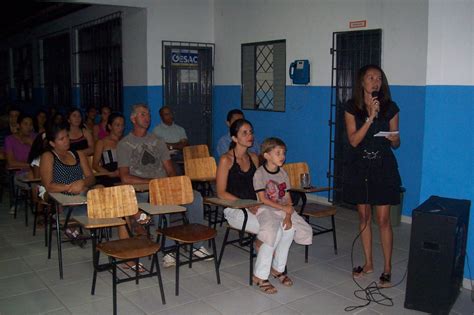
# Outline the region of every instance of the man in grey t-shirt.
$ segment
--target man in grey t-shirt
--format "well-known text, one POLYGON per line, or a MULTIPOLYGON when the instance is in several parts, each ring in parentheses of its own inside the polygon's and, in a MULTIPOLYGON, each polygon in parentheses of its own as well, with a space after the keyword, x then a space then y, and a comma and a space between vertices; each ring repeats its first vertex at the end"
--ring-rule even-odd
POLYGON ((131 119, 133 126, 133 130, 119 142, 117 149, 117 155, 119 172, 122 182, 126 184, 136 184, 147 183, 153 178, 160 178, 168 176, 176 176, 175 171, 170 158, 169 152, 163 139, 159 138, 153 134, 147 132, 151 119, 148 107, 144 104, 135 104, 132 110, 131 119))
MULTIPOLYGON (((133 124, 133 130, 119 142, 117 149, 118 168, 122 183, 127 184, 145 184, 154 178, 161 178, 169 176, 176 176, 175 170, 171 161, 169 151, 163 139, 147 132, 151 119, 149 110, 147 105, 143 104, 134 104, 130 118, 133 124)), ((198 192, 194 191, 194 198, 193 203, 186 205, 188 218, 190 222, 203 224, 203 202, 202 197, 198 192)), ((167 267, 175 265, 175 259, 169 253, 163 259, 163 266, 167 267)), ((201 247, 194 252, 196 256, 201 256, 209 252, 199 244, 194 244, 201 247)), ((137 198, 139 202, 148 202, 148 193, 137 194, 137 198)), ((175 244, 167 239, 166 246, 175 244)), ((156 225, 158 222, 158 215, 154 217, 156 225)))

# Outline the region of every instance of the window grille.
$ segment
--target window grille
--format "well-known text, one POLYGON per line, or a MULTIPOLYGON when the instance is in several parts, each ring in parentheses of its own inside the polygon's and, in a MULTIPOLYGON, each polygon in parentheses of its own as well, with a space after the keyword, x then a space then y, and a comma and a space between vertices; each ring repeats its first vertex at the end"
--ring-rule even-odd
POLYGON ((9 101, 10 78, 9 73, 10 75, 10 70, 9 63, 10 65, 9 51, 7 50, 3 50, 5 51, 0 51, 0 101, 3 105, 4 104, 9 101))
POLYGON ((13 54, 14 83, 16 91, 16 100, 21 101, 32 101, 33 87, 32 64, 32 46, 29 44, 14 49, 13 54))
POLYGON ((242 109, 251 109, 273 111, 285 111, 285 105, 286 64, 286 40, 242 44, 242 109))
POLYGON ((113 111, 123 111, 122 49, 121 37, 121 11, 77 27, 77 42, 75 54, 77 71, 75 86, 79 88, 80 92, 80 100, 82 108, 93 106, 100 107, 104 105, 110 106, 113 111))
POLYGON ((43 77, 44 99, 46 105, 51 106, 55 106, 58 108, 71 106, 72 99, 71 92, 71 65, 70 34, 69 32, 45 38, 41 41, 42 47, 40 58, 43 68, 43 77))

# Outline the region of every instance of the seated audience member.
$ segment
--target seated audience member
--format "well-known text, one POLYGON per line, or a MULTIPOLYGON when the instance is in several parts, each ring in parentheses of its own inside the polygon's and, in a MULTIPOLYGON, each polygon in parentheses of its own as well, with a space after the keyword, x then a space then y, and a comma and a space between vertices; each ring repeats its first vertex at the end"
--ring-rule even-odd
POLYGON ((85 126, 92 135, 93 133, 94 127, 96 123, 97 110, 95 106, 89 106, 86 111, 86 118, 84 124, 85 126))
MULTIPOLYGON (((123 184, 147 184, 151 179, 171 176, 175 176, 175 170, 171 161, 168 149, 164 140, 152 133, 147 133, 150 123, 150 113, 147 105, 143 104, 137 104, 133 106, 130 118, 133 125, 132 131, 119 142, 117 149, 118 167, 121 180, 123 184)), ((203 201, 201 196, 198 192, 194 191, 194 198, 193 203, 186 206, 189 221, 193 223, 203 223, 203 201)), ((169 267, 176 264, 175 259, 171 254, 167 254, 163 259, 163 263, 164 267, 169 267)), ((193 252, 197 256, 202 256, 202 253, 208 254, 208 250, 200 244, 194 244, 201 247, 193 252)), ((136 194, 139 202, 148 202, 148 193, 136 194)), ((175 244, 167 239, 166 246, 175 244)), ((155 215, 155 223, 158 224, 158 219, 155 215)))
POLYGON ((260 229, 257 237, 262 242, 258 253, 253 280, 264 293, 272 293, 276 289, 267 281, 270 274, 285 286, 292 286, 293 282, 285 273, 286 265, 290 247, 293 241, 302 245, 311 245, 313 232, 311 227, 295 210, 292 205, 292 201, 288 190, 290 186, 288 175, 282 167, 285 161, 286 147, 285 143, 277 138, 268 138, 262 143, 261 153, 265 161, 256 171, 253 178, 253 186, 258 195, 259 199, 263 204, 257 213, 260 229))
POLYGON ((168 106, 163 106, 159 111, 160 116, 162 123, 157 125, 153 130, 153 133, 157 136, 163 138, 169 150, 177 150, 182 151, 183 148, 188 145, 188 139, 184 128, 174 123, 174 117, 171 108, 168 106))
POLYGON ((46 111, 42 110, 39 110, 35 116, 34 127, 36 133, 44 133, 46 129, 47 123, 47 115, 46 111))
MULTIPOLYGON (((86 156, 82 151, 75 151, 70 149, 70 144, 69 137, 66 125, 53 126, 54 127, 46 133, 47 151, 41 155, 40 166, 40 175, 42 183, 48 193, 54 193, 58 192, 70 195, 85 194, 95 183, 95 179, 86 156)), ((73 215, 87 215, 87 211, 86 207, 81 207, 73 211, 73 215)))
POLYGON ((69 112, 67 117, 69 126, 68 128, 70 144, 71 151, 83 151, 86 156, 92 155, 94 150, 94 143, 92 135, 89 131, 82 123, 82 115, 79 109, 75 108, 71 108, 69 112))
MULTIPOLYGON (((95 178, 89 165, 88 159, 82 151, 75 151, 70 149, 70 144, 69 137, 66 125, 55 126, 46 133, 47 151, 41 155, 40 166, 40 172, 41 182, 48 193, 61 193, 71 195, 86 194, 88 190, 95 184, 95 178)), ((87 208, 85 205, 71 208, 73 216, 87 216, 87 208)), ((73 240, 80 239, 80 234, 78 230, 68 228, 64 231, 68 237, 73 240)), ((80 241, 79 245, 83 246, 84 242, 80 241)))
MULTIPOLYGON (((229 132, 225 133, 218 141, 216 149, 217 157, 221 156, 225 153, 229 151, 229 147, 232 142, 231 136, 229 132)), ((242 111, 238 109, 234 109, 228 112, 226 120, 226 124, 229 128, 233 122, 239 119, 244 119, 244 115, 242 111)), ((258 154, 259 143, 254 134, 254 141, 252 147, 249 148, 249 151, 258 154)))
MULTIPOLYGON (((111 174, 107 176, 101 176, 97 178, 97 183, 107 187, 113 186, 115 184, 120 182, 117 160, 117 145, 122 137, 125 123, 124 116, 119 113, 111 113, 108 117, 108 121, 106 125, 106 129, 108 134, 105 138, 97 141, 95 146, 93 160, 93 168, 98 172, 110 172, 111 174)), ((152 219, 139 211, 136 215, 126 219, 133 234, 142 235, 146 234, 146 230, 142 225, 148 224, 152 219)), ((128 232, 125 227, 119 227, 118 231, 120 239, 128 238, 128 232)))
POLYGON ((181 167, 179 167, 178 163, 183 161, 183 155, 182 151, 185 146, 189 145, 185 129, 178 125, 174 123, 174 117, 171 108, 168 106, 163 106, 159 112, 162 123, 157 125, 153 130, 153 133, 157 136, 163 138, 167 146, 170 151, 170 156, 177 174, 178 175, 182 175, 183 171, 181 167))
MULTIPOLYGON (((20 181, 19 178, 26 176, 29 170, 29 165, 27 161, 30 150, 35 137, 33 129, 33 120, 31 116, 20 114, 18 117, 17 122, 19 127, 17 133, 9 135, 5 139, 5 152, 7 164, 8 167, 18 169, 15 173, 14 182, 15 186, 22 187, 27 190, 28 186, 20 181)), ((10 210, 10 214, 14 214, 14 205, 10 210)))
POLYGON ((16 133, 10 135, 5 138, 5 150, 7 161, 8 166, 13 168, 26 169, 30 169, 27 161, 29 152, 32 144, 35 138, 35 134, 33 130, 33 120, 31 116, 25 115, 19 115, 17 119, 18 129, 16 133))
POLYGON ((108 134, 107 128, 108 119, 111 113, 111 108, 108 106, 103 106, 101 109, 101 119, 99 123, 94 126, 94 133, 93 131, 94 141, 96 141, 105 138, 108 134))

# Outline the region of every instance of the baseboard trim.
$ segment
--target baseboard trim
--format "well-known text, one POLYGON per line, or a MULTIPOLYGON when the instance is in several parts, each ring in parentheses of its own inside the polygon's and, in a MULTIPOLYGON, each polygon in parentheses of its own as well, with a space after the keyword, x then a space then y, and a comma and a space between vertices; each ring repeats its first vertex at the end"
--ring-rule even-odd
POLYGON ((463 282, 462 284, 463 288, 469 290, 473 290, 471 280, 467 278, 463 278, 463 282))
POLYGON ((402 215, 401 218, 401 222, 409 224, 412 224, 412 217, 404 215, 402 215))
POLYGON ((320 196, 313 194, 307 194, 307 199, 308 201, 317 202, 323 204, 330 205, 332 204, 328 201, 327 197, 320 196))

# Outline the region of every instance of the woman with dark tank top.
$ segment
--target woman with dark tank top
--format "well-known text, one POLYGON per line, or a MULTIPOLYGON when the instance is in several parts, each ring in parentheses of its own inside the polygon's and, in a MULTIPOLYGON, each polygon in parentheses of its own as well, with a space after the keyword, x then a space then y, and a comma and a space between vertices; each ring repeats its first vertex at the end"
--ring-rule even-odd
MULTIPOLYGON (((257 198, 253 185, 253 176, 259 164, 258 156, 254 153, 247 151, 253 144, 254 139, 252 123, 244 119, 238 119, 230 127, 231 142, 229 151, 221 156, 217 170, 216 181, 216 188, 218 197, 225 200, 250 199, 256 200, 257 198)), ((226 208, 224 212, 226 219, 231 226, 238 228, 242 227, 244 216, 240 209, 226 208)), ((257 211, 258 207, 247 209, 248 215, 248 219, 246 227, 247 231, 257 234, 259 230, 259 224, 255 215, 257 211)))
POLYGON ((91 132, 84 127, 81 112, 76 108, 72 108, 69 112, 67 118, 69 126, 68 129, 70 144, 70 149, 73 151, 83 151, 86 156, 92 155, 94 150, 94 141, 91 132))
MULTIPOLYGON (((47 147, 49 150, 42 154, 40 165, 40 174, 42 183, 48 193, 52 193, 61 192, 59 193, 74 195, 81 194, 85 194, 87 190, 95 184, 95 178, 90 167, 87 159, 83 152, 70 150, 70 143, 67 129, 65 125, 52 127, 46 134, 47 147)), ((73 215, 87 215, 86 209, 84 206, 83 209, 74 210, 73 215)))
POLYGON ((98 172, 111 172, 110 176, 104 176, 98 179, 99 183, 107 187, 112 186, 116 183, 121 181, 118 170, 117 157, 116 151, 118 143, 122 137, 125 123, 124 116, 119 113, 113 113, 109 115, 106 127, 108 134, 106 137, 97 141, 95 146, 92 167, 98 172))

